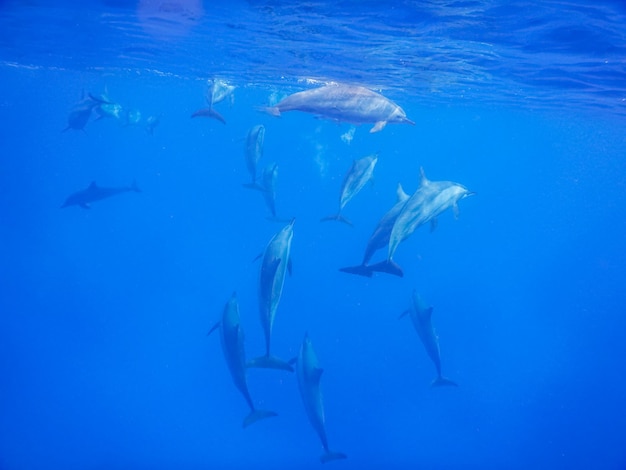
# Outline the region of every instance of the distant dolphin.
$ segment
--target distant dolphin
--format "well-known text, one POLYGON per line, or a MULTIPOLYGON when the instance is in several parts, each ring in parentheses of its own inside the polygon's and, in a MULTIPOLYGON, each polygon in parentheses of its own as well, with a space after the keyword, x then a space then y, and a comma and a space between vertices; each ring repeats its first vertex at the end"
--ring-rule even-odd
POLYGON ((341 268, 340 271, 348 273, 371 277, 373 272, 371 268, 368 264, 374 253, 380 249, 388 245, 389 239, 394 223, 409 197, 404 191, 400 183, 399 183, 396 191, 397 201, 391 209, 381 218, 369 239, 367 244, 361 265, 341 268))
POLYGON ((61 207, 62 208, 74 205, 77 205, 85 209, 90 209, 90 204, 93 202, 123 193, 128 192, 141 192, 134 180, 132 185, 127 187, 112 188, 102 187, 98 186, 94 180, 88 187, 87 189, 76 192, 69 196, 61 207))
POLYGON ((323 370, 319 365, 317 358, 307 333, 305 337, 296 360, 296 374, 300 393, 307 415, 312 426, 319 436, 323 446, 324 453, 320 458, 321 462, 324 463, 335 460, 348 458, 344 453, 330 451, 326 434, 325 425, 325 420, 322 395, 320 389, 320 381, 323 370))
POLYGON ((259 278, 259 310, 261 323, 264 331, 266 347, 265 355, 250 361, 249 366, 253 367, 272 368, 292 371, 293 369, 288 363, 271 355, 270 350, 271 333, 276 312, 282 293, 285 278, 287 271, 291 272, 290 252, 293 235, 293 225, 296 219, 292 219, 292 221, 277 233, 269 242, 262 256, 262 263, 259 278))
POLYGON ((243 186, 252 189, 262 189, 257 182, 257 165, 263 153, 263 149, 265 132, 265 127, 262 125, 254 125, 249 131, 246 139, 245 156, 246 165, 251 178, 251 183, 245 184, 243 186))
POLYGON ((262 419, 277 416, 275 412, 264 410, 257 410, 254 405, 253 401, 248 390, 246 376, 246 366, 244 344, 244 334, 240 324, 240 319, 239 310, 236 293, 233 293, 230 300, 227 303, 224 308, 221 320, 214 325, 208 332, 208 336, 215 330, 219 328, 221 344, 225 360, 234 383, 243 396, 250 408, 250 412, 243 422, 243 428, 262 419))
POLYGON ((218 120, 224 124, 227 123, 220 113, 214 110, 214 105, 224 100, 225 98, 230 97, 232 103, 233 92, 235 87, 228 84, 226 81, 218 79, 208 79, 208 85, 209 87, 207 91, 206 98, 209 107, 201 109, 193 113, 191 117, 211 117, 218 120))
POLYGON ((61 131, 64 132, 71 129, 76 130, 84 130, 84 128, 87 124, 92 114, 93 109, 99 105, 108 104, 107 101, 97 97, 92 96, 91 94, 85 95, 84 90, 80 101, 74 105, 68 116, 68 125, 61 131))
POLYGON ((361 86, 330 84, 322 87, 291 94, 274 106, 263 108, 266 112, 278 117, 284 112, 296 110, 313 114, 327 119, 355 124, 373 123, 374 127, 369 131, 372 133, 380 131, 389 123, 406 123, 414 125, 414 122, 408 119, 403 109, 392 101, 377 93, 361 86))
POLYGON ((395 221, 389 239, 388 259, 369 267, 374 271, 385 272, 399 276, 403 276, 402 269, 392 259, 399 244, 406 239, 418 228, 428 222, 431 222, 431 230, 434 230, 437 224, 437 217, 448 208, 452 208, 456 218, 459 215, 458 201, 474 194, 462 185, 448 181, 431 181, 427 179, 422 168, 420 169, 421 181, 420 186, 405 204, 395 221))
POLYGON ((152 115, 147 118, 145 128, 147 133, 151 135, 154 135, 154 129, 159 125, 161 117, 161 113, 157 115, 152 115))
POLYGON ((358 160, 354 160, 352 165, 346 174, 343 181, 340 196, 339 210, 336 214, 322 218, 320 221, 337 220, 352 226, 352 222, 342 216, 341 212, 347 203, 363 188, 366 183, 372 179, 374 169, 379 155, 373 154, 362 158, 358 160))
POLYGON ((438 338, 435 333, 432 324, 431 319, 433 308, 432 306, 427 306, 417 292, 414 291, 412 297, 413 308, 401 313, 400 318, 409 314, 415 329, 428 355, 433 362, 437 372, 437 376, 430 385, 433 386, 441 386, 445 385, 452 386, 458 386, 455 382, 442 376, 441 369, 440 351, 439 347, 438 338))

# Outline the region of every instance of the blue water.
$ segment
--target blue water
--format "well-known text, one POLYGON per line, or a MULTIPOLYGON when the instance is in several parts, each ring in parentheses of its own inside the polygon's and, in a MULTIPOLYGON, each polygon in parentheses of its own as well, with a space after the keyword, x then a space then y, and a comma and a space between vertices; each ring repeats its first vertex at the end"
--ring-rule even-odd
POLYGON ((230 378, 217 335, 206 336, 233 292, 237 291, 248 358, 265 350, 256 297, 260 263, 253 261, 284 223, 270 222, 262 196, 241 186, 250 180, 244 160, 245 136, 253 124, 267 127, 261 167, 277 162, 276 208, 280 218, 296 217, 292 250, 293 274, 286 279, 272 335, 272 352, 283 358, 295 357, 307 330, 324 371, 321 379, 330 447, 349 457, 329 464, 338 468, 527 469, 626 469, 626 319, 626 119, 626 10, 621 2, 362 2, 228 2, 91 0, 82 4, 0 1, 0 255, 0 469, 319 468, 322 446, 306 415, 293 373, 258 369, 248 371, 248 385, 255 404, 280 415, 241 429, 248 407, 230 378), (477 193, 459 202, 459 219, 446 210, 434 232, 422 226, 399 247, 394 259, 405 269, 403 278, 378 273, 370 279, 338 272, 340 267, 358 264, 376 222, 394 203, 397 182, 410 194, 418 188, 420 166, 431 180, 451 180, 477 193), (293 111, 277 119, 256 109, 289 94, 329 82, 355 83, 375 89, 400 105, 417 125, 392 124, 372 135, 368 126, 331 122, 293 111), (410 306, 414 288, 434 307, 432 321, 439 337, 443 370, 459 387, 430 388, 436 372, 408 318, 397 319, 410 306), (83 131, 61 131, 83 91, 102 95, 142 114, 139 122, 129 125, 115 119, 90 120, 83 131), (354 226, 318 220, 336 211, 341 182, 353 159, 380 152, 373 180, 344 209, 354 226), (125 187, 135 180, 142 190, 93 203, 92 208, 60 207, 68 196, 94 182, 107 187, 125 187), (235 86, 234 98, 215 105, 227 122, 189 116, 204 105, 207 80, 216 76, 235 86), (161 116, 152 136, 144 129, 148 116, 161 116))

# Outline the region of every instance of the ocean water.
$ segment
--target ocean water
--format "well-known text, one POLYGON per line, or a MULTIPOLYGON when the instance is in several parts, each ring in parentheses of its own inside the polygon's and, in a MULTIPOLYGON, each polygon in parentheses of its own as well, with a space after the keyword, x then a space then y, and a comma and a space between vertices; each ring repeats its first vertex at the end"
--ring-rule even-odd
MULTIPOLYGON (((249 408, 230 376, 217 334, 206 335, 236 291, 248 359, 264 353, 258 294, 260 255, 274 234, 295 216, 291 273, 286 278, 272 333, 272 352, 285 360, 296 356, 307 331, 319 359, 329 448, 348 457, 326 465, 348 469, 626 469, 626 245, 626 9, 622 2, 416 1, 205 2, 189 0, 51 2, 0 1, 0 286, 0 469, 319 469, 322 445, 305 412, 294 373, 249 368, 246 380, 255 405, 279 415, 241 429, 249 408), (395 202, 398 182, 411 195, 419 188, 421 167, 430 180, 459 182, 475 194, 459 202, 459 218, 448 208, 433 232, 425 225, 401 243, 393 259, 404 269, 404 278, 376 272, 370 279, 338 271, 359 263, 377 221, 395 202), (415 125, 389 123, 381 132, 370 133, 371 124, 336 122, 293 110, 276 118, 258 110, 294 93, 332 82, 363 85, 401 105, 415 125), (280 222, 271 221, 261 193, 241 186, 250 181, 243 152, 248 130, 259 123, 266 128, 260 168, 277 164, 276 209, 280 222), (432 322, 439 338, 443 373, 459 387, 430 387, 436 371, 409 319, 398 317, 410 308, 413 290, 433 307, 432 322), (337 211, 341 183, 353 160, 375 153, 379 155, 373 178, 342 210, 355 226, 319 219, 337 211), (95 108, 83 130, 63 130, 73 108, 87 92, 120 105, 120 116, 98 119, 95 108), (94 182, 103 187, 126 188, 135 180, 141 193, 127 192, 81 207, 60 208, 67 197, 94 182), (189 116, 205 104, 208 81, 218 79, 235 87, 232 96, 213 106, 225 120, 189 116), (149 116, 159 119, 151 134, 146 128, 149 116)), ((385 259, 385 248, 372 261, 385 259)))

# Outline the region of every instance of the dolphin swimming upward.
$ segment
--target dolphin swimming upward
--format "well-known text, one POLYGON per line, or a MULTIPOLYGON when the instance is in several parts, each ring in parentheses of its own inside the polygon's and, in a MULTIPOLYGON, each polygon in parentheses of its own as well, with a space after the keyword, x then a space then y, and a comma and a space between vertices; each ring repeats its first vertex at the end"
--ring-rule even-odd
POLYGON ((399 244, 406 239, 418 228, 428 222, 431 222, 431 231, 435 229, 437 222, 437 217, 448 208, 452 208, 456 218, 459 214, 458 201, 474 194, 462 185, 448 181, 431 181, 426 178, 423 169, 420 169, 421 180, 420 187, 406 202, 395 221, 389 237, 388 259, 370 266, 371 270, 402 276, 403 272, 399 265, 393 261, 393 257, 399 244))
POLYGON ((204 108, 197 111, 192 114, 191 117, 210 117, 218 120, 224 124, 227 123, 221 114, 214 110, 214 105, 222 101, 228 97, 230 97, 232 104, 233 98, 233 92, 236 86, 229 85, 226 81, 218 79, 209 79, 207 83, 208 85, 208 89, 206 95, 206 100, 209 106, 208 108, 204 108))
POLYGON ((244 334, 240 324, 240 319, 239 310, 236 293, 233 293, 230 300, 227 303, 224 308, 221 320, 214 325, 209 331, 207 335, 219 328, 221 345, 226 362, 234 383, 243 396, 250 408, 250 412, 243 422, 243 428, 262 419, 277 416, 275 412, 256 409, 248 390, 246 376, 246 368, 244 344, 244 334))
POLYGON ((433 308, 432 306, 427 306, 417 292, 414 291, 412 297, 413 308, 404 312, 399 316, 401 318, 409 314, 415 329, 428 355, 433 362, 437 372, 437 376, 430 385, 433 386, 441 386, 445 385, 452 386, 457 386, 456 383, 442 376, 441 369, 440 351, 439 347, 438 338, 435 333, 432 324, 431 319, 433 308))
POLYGON ((369 131, 372 133, 380 131, 389 123, 406 123, 414 125, 414 122, 407 118, 403 109, 394 102, 375 92, 361 86, 330 84, 321 87, 292 94, 288 96, 274 106, 263 108, 266 112, 278 117, 284 112, 296 110, 309 113, 327 119, 355 124, 373 123, 374 127, 369 131))
POLYGON ((93 202, 126 192, 141 192, 135 181, 129 187, 110 188, 98 186, 94 180, 88 187, 87 189, 76 192, 69 196, 61 207, 62 208, 74 205, 77 205, 85 209, 91 209, 90 204, 93 202))
POLYGON ((345 454, 338 452, 334 452, 329 449, 325 426, 325 420, 322 396, 320 389, 320 381, 323 370, 319 365, 317 357, 307 333, 305 337, 296 360, 296 372, 299 389, 306 413, 312 426, 319 436, 323 446, 324 454, 320 457, 321 463, 326 463, 330 461, 348 458, 345 454))
POLYGON ((257 183, 257 165, 263 153, 263 149, 265 132, 265 127, 262 125, 254 125, 249 131, 247 135, 245 149, 245 159, 247 168, 251 178, 251 183, 244 183, 243 186, 250 189, 256 189, 260 190, 264 189, 257 183))
POLYGON ((272 238, 263 253, 259 279, 259 310, 261 323, 264 331, 266 347, 265 355, 252 360, 247 364, 251 367, 272 368, 293 371, 292 367, 286 362, 271 355, 270 351, 271 333, 276 312, 282 293, 285 278, 287 271, 291 272, 290 248, 293 236, 293 226, 295 219, 294 219, 272 238))

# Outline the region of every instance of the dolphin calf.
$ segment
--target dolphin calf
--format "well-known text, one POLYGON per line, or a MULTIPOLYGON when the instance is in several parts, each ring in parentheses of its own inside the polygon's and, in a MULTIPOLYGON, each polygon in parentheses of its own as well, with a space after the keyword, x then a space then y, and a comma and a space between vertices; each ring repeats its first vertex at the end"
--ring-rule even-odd
POLYGON ((348 458, 345 454, 338 452, 334 452, 329 449, 325 426, 325 420, 322 395, 320 388, 320 381, 323 370, 319 365, 318 360, 307 333, 305 336, 296 360, 296 374, 299 389, 306 413, 312 426, 319 436, 325 453, 320 458, 321 462, 324 463, 335 460, 348 458))
POLYGON ((394 224, 399 214, 409 197, 404 191, 400 183, 399 183, 396 191, 397 201, 391 209, 381 218, 369 239, 367 244, 361 265, 341 268, 340 271, 348 273, 371 277, 373 272, 371 268, 368 264, 374 253, 380 249, 388 245, 390 235, 394 224))
POLYGON ((191 117, 210 117, 218 120, 224 124, 227 123, 220 113, 213 109, 214 105, 222 101, 228 97, 230 97, 232 104, 233 98, 233 92, 235 87, 228 84, 226 81, 218 79, 208 79, 208 88, 206 96, 206 100, 210 107, 201 109, 193 113, 191 117))
POLYGON ((85 209, 90 209, 90 204, 93 202, 123 193, 128 192, 141 192, 134 180, 131 186, 126 187, 110 188, 98 186, 95 181, 92 181, 90 185, 85 189, 74 193, 69 196, 61 207, 62 208, 74 205, 77 205, 85 209))
POLYGON ((243 421, 243 428, 262 419, 277 416, 275 412, 264 410, 259 410, 255 408, 247 386, 246 373, 246 368, 244 344, 244 334, 240 324, 240 319, 239 310, 236 293, 233 293, 230 299, 225 305, 221 319, 209 330, 208 335, 219 328, 220 332, 220 340, 225 360, 234 383, 237 388, 243 396, 250 408, 250 412, 243 421))
POLYGON ((392 259, 399 244, 406 239, 419 227, 429 222, 431 223, 431 231, 435 229, 437 224, 437 217, 448 208, 452 208, 456 218, 459 214, 458 201, 475 194, 460 184, 448 181, 431 181, 426 178, 423 168, 420 168, 421 181, 418 190, 408 199, 395 221, 389 237, 388 256, 386 260, 369 267, 374 271, 385 272, 399 276, 403 275, 402 268, 392 259))
POLYGON ((310 113, 326 119, 357 124, 373 123, 374 127, 369 131, 372 133, 380 131, 389 123, 406 123, 414 125, 414 122, 408 119, 403 109, 394 102, 375 92, 360 86, 333 84, 329 84, 318 88, 295 93, 286 97, 274 106, 263 108, 268 113, 278 117, 284 112, 295 110, 310 113))
POLYGON ((290 223, 280 230, 269 242, 263 253, 259 279, 259 310, 261 323, 264 331, 266 348, 265 355, 250 361, 249 366, 253 367, 272 368, 293 371, 292 367, 286 362, 271 355, 270 349, 271 333, 276 312, 282 293, 285 278, 287 271, 291 272, 290 252, 293 235, 294 218, 290 223))
POLYGON ((251 183, 244 184, 244 187, 252 189, 262 189, 257 182, 257 166, 260 159, 262 157, 265 132, 265 127, 262 125, 254 125, 249 131, 246 139, 245 156, 246 165, 251 178, 251 183))
POLYGON ((428 355, 433 362, 437 372, 437 376, 430 385, 433 386, 458 386, 455 382, 442 376, 439 343, 432 324, 431 319, 433 307, 427 305, 416 291, 413 291, 412 300, 412 308, 402 313, 399 318, 409 314, 415 329, 428 355))
POLYGON ((86 97, 83 90, 81 100, 73 106, 68 116, 67 125, 62 131, 63 132, 71 129, 74 130, 84 130, 84 128, 87 124, 92 114, 93 109, 100 105, 109 104, 104 100, 89 94, 86 97))
POLYGON ((352 225, 351 221, 340 214, 347 203, 363 188, 366 183, 372 179, 375 166, 378 158, 378 154, 373 154, 353 161, 352 165, 346 174, 343 181, 340 196, 339 209, 337 214, 322 218, 321 221, 336 220, 352 225))

